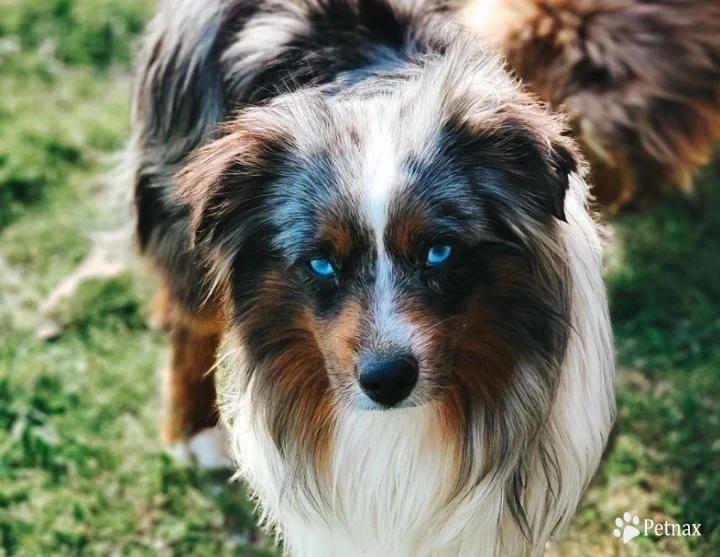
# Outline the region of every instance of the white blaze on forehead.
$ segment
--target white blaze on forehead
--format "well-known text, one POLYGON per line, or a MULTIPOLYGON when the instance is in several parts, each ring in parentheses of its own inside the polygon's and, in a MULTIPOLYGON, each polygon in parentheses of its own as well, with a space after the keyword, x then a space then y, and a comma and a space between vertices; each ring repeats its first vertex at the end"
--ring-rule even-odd
POLYGON ((377 348, 393 348, 400 349, 407 348, 412 332, 412 327, 404 321, 397 309, 393 262, 384 248, 384 231, 386 227, 389 205, 400 178, 399 174, 398 149, 390 129, 382 124, 377 124, 372 127, 367 144, 362 177, 368 212, 373 229, 377 253, 375 273, 374 297, 372 305, 374 334, 377 348))
POLYGON ((372 127, 367 145, 362 178, 368 205, 369 214, 373 227, 378 253, 383 253, 383 232, 386 224, 388 208, 391 194, 394 185, 397 181, 398 168, 397 155, 391 132, 387 126, 377 125, 372 127))

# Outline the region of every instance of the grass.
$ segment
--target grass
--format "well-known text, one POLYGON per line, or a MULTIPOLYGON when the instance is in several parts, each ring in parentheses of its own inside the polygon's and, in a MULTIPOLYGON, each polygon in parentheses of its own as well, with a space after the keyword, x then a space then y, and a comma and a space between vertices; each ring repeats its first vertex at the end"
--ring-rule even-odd
POLYGON ((690 199, 676 195, 652 211, 620 216, 612 222, 614 237, 607 256, 607 277, 618 357, 618 432, 566 545, 574 556, 588 554, 580 549, 590 544, 598 555, 634 555, 629 545, 623 553, 606 548, 613 519, 626 510, 659 523, 701 523, 702 538, 640 538, 632 546, 641 555, 720 555, 720 385, 716 378, 720 365, 720 213, 720 164, 716 163, 699 177, 695 195, 690 199))
MULTIPOLYGON (((261 543, 247 541, 254 517, 240 487, 220 478, 177 466, 164 455, 157 441, 157 370, 164 360, 165 337, 146 328, 146 310, 153 283, 133 265, 117 276, 89 281, 54 309, 51 317, 63 327, 59 337, 45 341, 33 334, 44 299, 92 250, 99 232, 122 223, 126 201, 114 201, 100 181, 127 134, 129 86, 128 72, 134 41, 153 6, 143 0, 6 0, 0 12, 0 555, 271 555, 261 543)), ((619 360, 617 436, 566 540, 551 550, 555 555, 720 555, 720 307, 720 164, 700 177, 696 195, 690 199, 675 197, 653 210, 614 219, 614 238, 608 257, 608 279, 619 360), (623 547, 612 535, 614 518, 625 510, 659 522, 701 523, 702 538, 642 537, 623 547)))

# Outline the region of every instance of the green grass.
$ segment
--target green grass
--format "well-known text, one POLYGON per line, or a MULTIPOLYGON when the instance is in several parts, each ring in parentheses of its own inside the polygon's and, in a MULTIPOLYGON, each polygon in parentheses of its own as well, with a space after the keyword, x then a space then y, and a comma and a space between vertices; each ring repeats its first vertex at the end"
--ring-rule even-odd
POLYGON ((625 216, 617 220, 613 268, 608 278, 617 344, 621 386, 618 392, 620 432, 622 436, 633 437, 639 442, 637 458, 617 447, 608 460, 604 472, 636 474, 641 486, 653 491, 652 477, 672 476, 673 485, 659 492, 658 510, 683 523, 702 523, 704 539, 691 547, 708 555, 720 555, 720 383, 717 378, 720 367, 720 165, 716 164, 701 176, 698 191, 693 199, 674 198, 652 213, 625 216))
MULTIPOLYGON (((56 307, 51 317, 64 328, 56 340, 41 340, 33 334, 42 300, 89 254, 97 231, 116 226, 124 202, 109 203, 102 179, 128 132, 129 65, 135 39, 153 4, 143 0, 6 0, 0 10, 0 555, 261 555, 261 543, 242 544, 253 523, 252 510, 239 487, 221 478, 177 466, 165 456, 157 440, 159 367, 163 364, 166 338, 146 327, 146 309, 153 286, 147 275, 132 266, 117 277, 90 281, 56 307)), ((618 381, 619 418, 615 440, 566 541, 552 551, 559 555, 720 555, 720 273, 720 168, 720 164, 700 177, 697 194, 691 199, 675 197, 652 211, 623 216, 612 222, 616 234, 608 258, 608 280, 620 367, 618 381), (702 522, 702 539, 640 538, 624 549, 612 535, 613 519, 626 510, 657 521, 702 522)))
POLYGON ((4 0, 3 9, 0 13, 0 34, 16 36, 24 49, 41 49, 50 50, 58 61, 69 64, 81 64, 105 67, 113 63, 127 63, 131 60, 134 37, 140 32, 154 9, 154 3, 143 0, 4 0))
POLYGON ((65 328, 60 338, 42 341, 33 334, 42 300, 90 253, 93 235, 118 221, 116 208, 125 209, 123 200, 109 209, 102 180, 128 133, 129 66, 134 40, 151 11, 153 2, 118 0, 13 0, 0 8, 0 555, 262 555, 259 544, 243 544, 254 524, 253 511, 240 486, 220 477, 177 466, 163 452, 156 437, 158 370, 163 361, 165 336, 147 329, 145 310, 152 285, 148 277, 131 270, 113 279, 89 281, 55 308, 52 317, 65 328))

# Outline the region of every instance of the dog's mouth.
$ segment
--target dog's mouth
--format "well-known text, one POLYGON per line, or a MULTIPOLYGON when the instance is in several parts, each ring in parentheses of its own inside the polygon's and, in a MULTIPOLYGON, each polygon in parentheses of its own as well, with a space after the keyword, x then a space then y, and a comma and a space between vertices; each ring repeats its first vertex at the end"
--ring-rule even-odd
POLYGON ((352 403, 352 407, 363 411, 378 412, 388 412, 418 408, 424 406, 428 401, 420 398, 411 396, 398 403, 391 405, 382 404, 375 401, 360 391, 353 398, 352 403))

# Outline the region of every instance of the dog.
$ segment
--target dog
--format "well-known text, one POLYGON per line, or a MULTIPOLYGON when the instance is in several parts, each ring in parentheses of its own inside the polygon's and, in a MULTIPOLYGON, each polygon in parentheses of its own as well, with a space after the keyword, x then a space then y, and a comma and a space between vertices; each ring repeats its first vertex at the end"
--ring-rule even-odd
POLYGON ((523 91, 491 48, 455 22, 463 6, 444 0, 188 0, 165 3, 150 26, 141 56, 133 104, 133 133, 126 159, 134 178, 139 246, 163 281, 163 306, 173 345, 163 437, 167 443, 196 442, 195 451, 217 450, 214 373, 217 362, 220 418, 236 468, 258 500, 263 524, 277 533, 287 554, 300 557, 535 556, 567 526, 600 461, 615 415, 613 345, 601 264, 602 232, 589 211, 584 164, 563 120, 523 91))
POLYGON ((689 192, 696 169, 708 162, 714 141, 720 136, 720 3, 715 0, 475 0, 465 19, 468 23, 494 42, 504 53, 513 69, 535 92, 552 105, 567 112, 585 154, 591 163, 593 193, 605 210, 647 207, 660 199, 674 186, 689 192))

